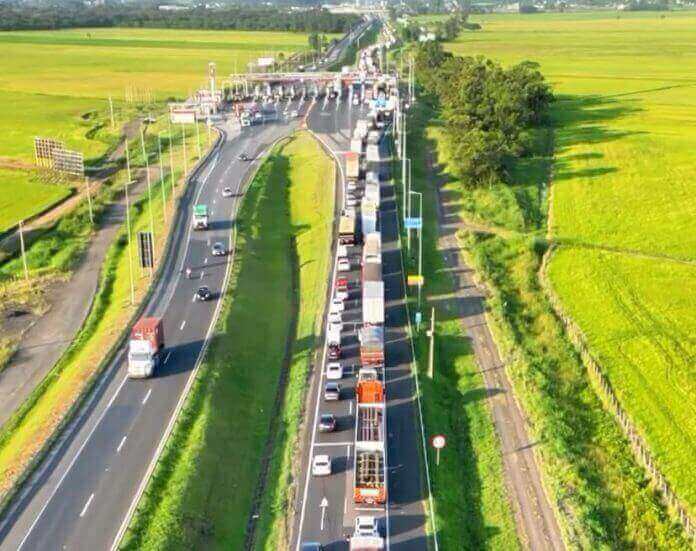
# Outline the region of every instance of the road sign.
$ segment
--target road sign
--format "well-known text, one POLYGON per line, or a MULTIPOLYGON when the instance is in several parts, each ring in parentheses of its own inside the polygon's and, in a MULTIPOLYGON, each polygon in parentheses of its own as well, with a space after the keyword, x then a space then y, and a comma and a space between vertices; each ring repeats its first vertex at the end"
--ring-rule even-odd
POLYGON ((419 326, 422 321, 422 312, 419 311, 415 313, 415 322, 416 326, 419 326))
POLYGON ((154 268, 154 255, 152 237, 152 232, 138 232, 138 244, 139 256, 141 268, 154 268))
POLYGON ((407 284, 410 286, 422 286, 424 283, 424 277, 420 275, 408 275, 407 280, 407 284))
POLYGON ((439 465, 440 450, 444 448, 446 444, 446 439, 444 435, 439 434, 432 437, 431 442, 432 446, 436 449, 436 465, 439 465))
POLYGON ((406 217, 404 220, 404 224, 407 230, 408 229, 421 229, 422 227, 422 218, 418 217, 406 217))

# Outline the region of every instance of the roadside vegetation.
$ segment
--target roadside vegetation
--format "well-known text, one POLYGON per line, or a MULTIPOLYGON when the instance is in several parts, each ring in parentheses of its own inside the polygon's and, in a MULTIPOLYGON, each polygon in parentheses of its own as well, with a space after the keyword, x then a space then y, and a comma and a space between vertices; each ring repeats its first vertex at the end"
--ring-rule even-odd
MULTIPOLYGON (((533 436, 540 442, 536 449, 545 481, 568 544, 573 547, 592 548, 689 549, 681 528, 668 514, 642 468, 636 464, 625 438, 611 415, 604 410, 573 347, 566 338, 536 277, 546 248, 547 183, 558 163, 554 158, 555 137, 564 129, 555 127, 561 103, 553 104, 550 119, 533 119, 525 131, 523 157, 506 154, 503 163, 490 165, 496 169, 485 174, 471 172, 449 128, 458 122, 470 122, 470 116, 453 122, 451 109, 430 111, 428 105, 417 108, 409 128, 427 126, 428 147, 436 156, 436 182, 440 180, 452 223, 461 222, 459 240, 471 263, 490 288, 489 319, 515 390, 529 419, 533 436)), ((485 94, 469 95, 460 89, 459 97, 478 106, 476 113, 491 113, 497 99, 485 94)), ((431 67, 422 84, 428 94, 441 91, 427 82, 434 72, 431 67)))
MULTIPOLYGON (((423 193, 423 228, 424 322, 419 331, 413 335, 427 440, 440 432, 447 436, 447 446, 441 454, 439 466, 435 467, 435 451, 428 445, 429 462, 438 540, 442 550, 477 550, 481 549, 512 550, 520 548, 511 505, 505 485, 500 445, 487 404, 488 396, 467 334, 454 310, 456 306, 447 298, 453 291, 452 275, 446 268, 438 247, 437 196, 428 167, 433 152, 425 133, 427 125, 433 122, 425 115, 430 110, 412 111, 408 123, 408 153, 412 161, 412 189, 423 193), (434 379, 427 375, 429 340, 424 331, 429 328, 430 307, 436 307, 434 379)), ((408 274, 417 273, 417 261, 403 254, 408 274)), ((412 314, 415 310, 416 287, 409 289, 412 314)), ((401 189, 397 181, 397 206, 402 204, 401 189)), ((403 247, 406 243, 405 232, 402 236, 403 247)))
POLYGON ((696 513, 696 472, 692 466, 696 450, 696 417, 692 398, 696 387, 694 331, 696 327, 696 234, 692 229, 696 213, 696 183, 693 177, 693 153, 696 142, 696 60, 687 54, 696 48, 696 14, 688 11, 663 13, 611 13, 542 14, 531 17, 488 15, 475 17, 487 32, 475 36, 464 34, 446 48, 457 53, 485 53, 507 64, 533 58, 554 86, 558 101, 553 111, 555 154, 549 234, 557 246, 549 266, 549 278, 567 313, 578 324, 594 357, 599 361, 619 401, 652 451, 658 466, 693 517, 696 513))
POLYGON ((245 544, 249 518, 261 476, 267 486, 261 504, 256 548, 277 550, 285 544, 285 520, 292 497, 289 487, 305 389, 327 285, 334 193, 331 179, 331 163, 309 135, 300 133, 276 147, 260 168, 247 191, 237 221, 238 232, 233 273, 213 339, 188 398, 124 540, 122 549, 242 549, 245 544))
MULTIPOLYGON (((90 387, 104 366, 105 359, 129 322, 135 309, 130 300, 129 262, 131 257, 134 276, 135 306, 146 294, 151 281, 148 273, 139 269, 135 235, 139 231, 148 231, 151 207, 155 228, 155 254, 158 264, 171 221, 171 179, 164 180, 168 216, 165 221, 162 198, 162 181, 153 176, 151 206, 146 194, 133 202, 131 209, 133 239, 132 258, 128 253, 128 241, 125 225, 107 252, 102 268, 98 289, 88 317, 74 340, 59 361, 0 430, 0 499, 5 499, 15 483, 20 479, 34 457, 54 435, 57 428, 70 416, 83 393, 90 387)), ((2 291, 20 288, 29 293, 39 293, 37 285, 50 283, 49 275, 59 273, 71 265, 79 249, 84 246, 90 227, 87 202, 84 201, 41 240, 35 242, 28 252, 30 270, 40 278, 33 280, 34 285, 25 287, 17 273, 22 269, 20 259, 10 260, 2 266, 2 276, 11 278, 3 283, 2 291)), ((96 216, 103 212, 105 205, 123 191, 126 175, 118 172, 118 178, 97 197, 93 204, 96 216)), ((188 165, 192 167, 196 159, 195 147, 188 150, 188 165)), ((133 159, 136 166, 145 164, 141 154, 133 159)), ((152 146, 156 143, 150 135, 148 153, 154 155, 152 146)), ((182 155, 173 138, 172 145, 182 161, 182 155)), ((183 174, 175 169, 174 180, 179 181, 183 174)), ((175 187, 177 196, 183 191, 183 185, 175 187)))

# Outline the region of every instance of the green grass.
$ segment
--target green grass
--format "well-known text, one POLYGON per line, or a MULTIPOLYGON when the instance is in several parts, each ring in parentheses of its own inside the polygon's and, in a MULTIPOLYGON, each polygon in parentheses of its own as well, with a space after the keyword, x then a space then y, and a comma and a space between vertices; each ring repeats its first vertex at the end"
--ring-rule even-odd
POLYGON ((264 502, 264 518, 259 541, 275 549, 282 536, 279 525, 285 510, 282 504, 289 479, 289 471, 304 383, 316 328, 315 324, 326 283, 330 211, 333 191, 329 177, 330 166, 306 135, 299 135, 284 146, 277 147, 261 167, 245 197, 238 219, 238 242, 233 277, 212 342, 183 411, 122 545, 126 549, 241 549, 271 422, 275 414, 276 444, 268 480, 268 495, 264 502), (282 371, 290 369, 284 408, 276 413, 277 389, 282 371), (313 196, 319 203, 307 200, 313 196))
POLYGON ((683 399, 696 385, 693 359, 696 349, 692 336, 695 320, 696 232, 692 231, 696 212, 696 181, 693 176, 693 153, 696 143, 696 12, 620 13, 545 14, 530 16, 483 15, 472 18, 484 27, 476 33, 464 33, 448 48, 460 54, 484 54, 509 63, 528 59, 538 62, 560 98, 552 112, 556 153, 552 213, 550 228, 553 239, 562 245, 549 266, 552 283, 568 310, 581 327, 621 401, 658 458, 658 465, 693 515, 696 505, 696 472, 690 466, 696 433, 692 400, 683 399))
MULTIPOLYGON (((307 47, 307 35, 303 33, 110 28, 43 31, 4 32, 0 34, 0 45, 3 55, 0 65, 0 104, 12 107, 0 110, 0 162, 4 158, 34 163, 33 140, 35 136, 51 137, 63 140, 67 147, 83 152, 86 160, 94 163, 115 143, 120 125, 132 115, 132 106, 124 102, 127 89, 150 90, 156 100, 164 100, 170 97, 183 98, 205 81, 209 61, 216 62, 220 81, 234 71, 245 72, 247 62, 260 56, 292 53, 307 47), (113 97, 118 128, 112 131, 108 119, 108 96, 113 97)), ((41 195, 36 203, 25 198, 7 205, 12 210, 24 209, 29 216, 47 207, 41 195)), ((0 194, 8 195, 23 172, 19 172, 13 179, 0 176, 0 194)))
POLYGON ((5 190, 0 196, 0 233, 16 225, 19 221, 45 209, 67 197, 72 193, 69 186, 42 183, 37 176, 27 171, 17 170, 0 169, 0 188, 5 190))
MULTIPOLYGON (((461 324, 461 320, 453 314, 454 304, 446 298, 452 292, 453 284, 450 272, 446 271, 437 243, 438 236, 436 202, 438 197, 425 164, 431 143, 426 134, 436 129, 429 110, 416 110, 411 112, 409 123, 409 152, 413 160, 413 188, 424 193, 423 263, 425 280, 426 314, 433 305, 436 311, 435 379, 427 378, 428 341, 423 328, 415 337, 416 360, 420 373, 421 396, 427 438, 440 432, 447 435, 448 445, 442 454, 439 467, 435 467, 434 451, 429 447, 434 506, 439 542, 443 550, 481 549, 511 550, 520 548, 511 507, 503 479, 501 450, 487 403, 483 379, 478 367, 467 335, 461 324)), ((415 264, 410 262, 410 274, 417 271, 415 264)), ((412 300, 415 291, 411 289, 412 300)))

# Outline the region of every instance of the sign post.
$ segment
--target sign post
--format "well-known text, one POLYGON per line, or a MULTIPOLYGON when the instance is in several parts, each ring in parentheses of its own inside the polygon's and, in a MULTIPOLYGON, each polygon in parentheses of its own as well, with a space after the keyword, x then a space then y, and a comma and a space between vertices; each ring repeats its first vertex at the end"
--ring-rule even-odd
POLYGON ((436 466, 439 466, 440 450, 446 446, 446 437, 440 434, 432 437, 431 442, 432 446, 436 451, 436 466))

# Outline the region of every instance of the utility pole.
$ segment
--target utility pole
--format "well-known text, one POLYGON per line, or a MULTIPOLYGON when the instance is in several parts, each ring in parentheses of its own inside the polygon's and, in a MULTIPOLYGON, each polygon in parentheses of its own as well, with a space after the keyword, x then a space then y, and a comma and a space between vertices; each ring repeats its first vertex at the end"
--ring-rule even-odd
POLYGON ((429 338, 429 346, 428 369, 428 375, 431 380, 434 378, 434 347, 435 325, 435 309, 436 308, 432 307, 431 312, 431 322, 430 329, 427 334, 429 338))
POLYGON ((115 124, 113 107, 113 103, 111 95, 108 97, 110 112, 110 117, 112 131, 115 127, 115 124))
POLYGON ((130 213, 130 208, 128 187, 132 181, 128 143, 126 138, 126 151, 127 179, 125 186, 126 214, 128 245, 129 273, 130 285, 130 297, 132 306, 135 304, 134 289, 133 264, 132 259, 132 243, 130 213))
POLYGON ((162 159, 161 136, 161 132, 159 132, 157 136, 158 140, 158 156, 160 175, 160 184, 162 196, 163 220, 166 225, 167 219, 166 204, 165 183, 163 165, 162 159))
POLYGON ((89 179, 87 176, 85 179, 87 193, 88 207, 90 222, 92 225, 94 224, 93 213, 91 195, 91 190, 90 186, 89 179))
POLYGON ((185 128, 183 123, 181 123, 181 127, 183 143, 183 160, 184 168, 185 182, 188 176, 187 160, 186 139, 186 135, 185 128))
MULTIPOLYGON (((152 202, 151 183, 149 167, 149 162, 145 146, 143 126, 141 126, 140 130, 142 151, 144 156, 146 172, 146 179, 148 191, 149 214, 150 224, 150 231, 152 240, 153 252, 153 262, 154 264, 155 248, 155 243, 154 220, 152 208, 152 202)), ((153 268, 151 265, 150 270, 150 278, 153 278, 153 268)))
POLYGON ((407 217, 406 206, 406 189, 407 167, 407 153, 406 142, 407 138, 406 133, 406 119, 404 114, 404 117, 402 127, 402 147, 403 151, 402 156, 402 192, 403 198, 402 213, 402 217, 407 217))
POLYGON ((29 275, 28 266, 26 255, 25 244, 23 236, 23 221, 20 220, 18 229, 19 233, 20 245, 23 264, 25 279, 28 283, 29 279, 29 275))
POLYGON ((200 138, 199 131, 199 126, 197 118, 196 118, 194 123, 196 131, 197 145, 198 160, 200 160, 202 155, 201 154, 200 138))

